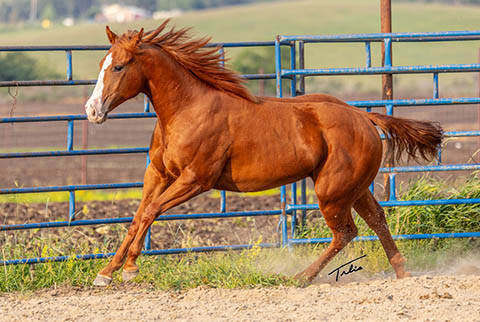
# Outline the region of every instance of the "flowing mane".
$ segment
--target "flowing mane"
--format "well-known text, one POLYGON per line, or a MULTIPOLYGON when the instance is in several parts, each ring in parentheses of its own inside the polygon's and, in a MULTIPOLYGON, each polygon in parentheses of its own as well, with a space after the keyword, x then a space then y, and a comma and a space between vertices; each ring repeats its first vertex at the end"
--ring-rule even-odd
MULTIPOLYGON (((202 81, 215 88, 224 92, 238 96, 252 102, 258 102, 258 99, 243 85, 244 81, 237 73, 226 68, 222 64, 225 60, 219 51, 220 46, 209 48, 204 47, 210 42, 211 38, 207 37, 196 39, 192 39, 189 32, 192 28, 184 28, 177 30, 173 27, 162 34, 170 20, 171 19, 167 19, 156 29, 145 33, 140 40, 140 44, 147 44, 157 46, 163 50, 182 66, 193 74, 202 81)), ((139 33, 138 31, 129 31, 119 38, 119 42, 128 44, 133 37, 139 33)))

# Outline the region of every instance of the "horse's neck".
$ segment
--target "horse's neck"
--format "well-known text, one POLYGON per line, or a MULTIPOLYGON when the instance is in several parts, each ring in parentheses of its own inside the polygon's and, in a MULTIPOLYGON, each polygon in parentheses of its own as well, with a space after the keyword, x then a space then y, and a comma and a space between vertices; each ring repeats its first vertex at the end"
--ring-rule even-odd
POLYGON ((205 94, 211 90, 210 88, 185 69, 172 62, 165 63, 161 71, 151 68, 147 73, 148 85, 148 89, 147 93, 154 107, 160 123, 165 127, 175 115, 185 109, 190 107, 198 97, 205 94))

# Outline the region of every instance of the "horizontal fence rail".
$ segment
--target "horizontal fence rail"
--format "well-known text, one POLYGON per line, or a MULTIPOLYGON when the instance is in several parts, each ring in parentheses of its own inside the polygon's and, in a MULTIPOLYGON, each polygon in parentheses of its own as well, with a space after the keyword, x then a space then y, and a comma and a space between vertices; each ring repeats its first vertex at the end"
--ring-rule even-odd
POLYGON ((397 42, 431 42, 454 41, 476 40, 480 40, 480 31, 447 31, 443 32, 406 33, 376 33, 354 34, 330 35, 318 35, 278 36, 279 42, 283 44, 284 43, 294 41, 302 41, 306 43, 319 43, 342 42, 347 42, 351 43, 360 42, 381 42, 387 39, 397 42))
MULTIPOLYGON (((382 107, 386 108, 387 114, 392 114, 396 106, 431 106, 473 104, 480 104, 480 97, 440 98, 438 74, 456 72, 480 72, 480 64, 423 65, 419 66, 395 66, 387 59, 384 66, 372 66, 371 42, 379 42, 385 44, 387 58, 392 51, 392 42, 431 42, 476 41, 480 40, 480 31, 455 31, 451 32, 417 33, 387 33, 336 35, 317 36, 313 35, 297 36, 278 36, 275 41, 255 42, 234 42, 209 44, 208 47, 218 47, 223 56, 224 48, 253 47, 275 47, 275 73, 241 75, 247 80, 275 79, 277 84, 277 97, 283 97, 282 79, 290 80, 290 96, 305 93, 305 77, 318 76, 432 73, 433 87, 432 98, 414 99, 368 100, 348 101, 352 106, 368 109, 382 107), (304 49, 307 43, 365 43, 365 67, 306 69, 305 64, 304 49), (290 62, 288 68, 281 67, 281 46, 289 48, 290 62)), ((220 212, 211 213, 160 215, 156 221, 218 218, 228 218, 252 216, 279 216, 280 238, 279 243, 267 243, 254 246, 266 247, 331 242, 331 238, 295 239, 295 231, 298 211, 304 212, 318 209, 318 204, 307 204, 307 192, 305 180, 300 183, 300 202, 297 201, 297 183, 292 184, 291 199, 288 203, 286 186, 281 187, 279 209, 256 211, 226 212, 226 192, 221 192, 220 212), (290 233, 287 227, 290 219, 290 233)), ((122 183, 73 185, 41 187, 0 188, 0 195, 27 193, 58 192, 69 192, 69 209, 66 221, 0 225, 0 231, 6 231, 106 224, 130 223, 133 217, 93 219, 75 219, 75 191, 138 188, 143 186, 143 182, 127 182, 122 183)), ((50 116, 0 117, 0 124, 48 122, 67 122, 67 150, 0 153, 0 159, 8 159, 113 154, 146 154, 148 163, 148 147, 141 147, 106 149, 73 149, 73 133, 74 122, 86 120, 86 115, 54 115, 50 116)), ((379 173, 387 173, 390 177, 390 195, 388 200, 380 202, 383 207, 416 206, 480 203, 480 199, 396 200, 396 174, 402 173, 453 171, 469 171, 480 170, 480 163, 458 164, 441 164, 441 153, 437 165, 382 167, 379 173)), ((111 46, 0 46, 0 52, 66 52, 66 80, 34 80, 0 81, 0 87, 45 86, 82 86, 95 84, 96 80, 73 80, 73 64, 72 51, 107 51, 111 46)), ((152 250, 150 246, 150 238, 148 233, 143 255, 175 254, 193 252, 221 251, 239 249, 249 249, 255 245, 232 245, 152 250)), ((397 239, 454 238, 480 237, 480 232, 450 233, 403 235, 393 236, 397 239)), ((58 256, 37 258, 0 260, 0 265, 29 264, 68 260, 71 256, 58 256)), ((135 119, 156 118, 155 113, 150 112, 150 104, 146 98, 143 113, 118 113, 108 115, 109 119, 135 119)), ((446 132, 445 137, 457 138, 462 137, 480 137, 480 130, 446 132)), ((73 256, 78 259, 110 258, 114 253, 106 254, 86 254, 73 256)), ((355 238, 358 241, 377 240, 377 236, 363 236, 355 238)))
MULTIPOLYGON (((35 52, 56 51, 65 52, 67 57, 67 80, 26 80, 4 81, 0 81, 0 87, 21 87, 54 86, 89 85, 94 85, 97 80, 73 80, 72 71, 73 71, 72 56, 72 51, 105 51, 110 49, 110 46, 99 45, 97 46, 84 46, 81 45, 77 46, 0 46, 0 52, 35 52)), ((275 45, 275 42, 263 41, 257 42, 241 42, 213 43, 209 44, 205 47, 232 48, 257 47, 271 47, 275 45)), ((275 74, 244 74, 243 77, 249 80, 260 79, 275 79, 275 74)))

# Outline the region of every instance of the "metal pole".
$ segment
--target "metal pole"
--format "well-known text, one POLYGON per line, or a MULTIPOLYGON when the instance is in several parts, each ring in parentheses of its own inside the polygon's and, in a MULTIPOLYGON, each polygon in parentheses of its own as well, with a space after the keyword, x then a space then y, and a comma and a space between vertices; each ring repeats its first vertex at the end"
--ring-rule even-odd
POLYGON ((38 0, 31 0, 30 3, 30 8, 29 19, 31 23, 35 22, 37 18, 37 14, 38 0))
MULTIPOLYGON (((88 164, 87 155, 82 155, 81 158, 81 184, 86 185, 88 180, 88 164)), ((82 124, 82 149, 84 150, 88 149, 88 121, 83 119, 82 124)), ((88 97, 87 88, 88 87, 84 87, 84 100, 82 101, 86 101, 88 97)), ((82 113, 85 113, 83 109, 82 107, 82 113)))
MULTIPOLYGON (((74 131, 74 121, 68 121, 67 124, 67 150, 69 151, 73 151, 74 131)), ((75 216, 75 191, 69 191, 69 222, 73 221, 75 216)))
MULTIPOLYGON (((299 69, 305 69, 305 45, 304 41, 299 41, 299 69)), ((306 191, 306 179, 301 180, 301 204, 305 206, 307 202, 306 191)), ((299 91, 298 95, 305 95, 306 91, 305 86, 305 76, 301 75, 299 78, 299 91)), ((307 210, 302 210, 300 219, 301 223, 301 229, 303 230, 306 222, 307 210)))
MULTIPOLYGON (((480 105, 478 105, 478 112, 477 116, 478 122, 478 130, 480 130, 480 105)), ((480 97, 480 72, 478 75, 478 97, 480 97)), ((477 144, 477 148, 480 148, 480 137, 478 137, 477 144)), ((479 47, 478 54, 478 60, 480 63, 480 49, 479 47)))
MULTIPOLYGON (((88 178, 87 172, 88 166, 87 155, 82 155, 81 160, 81 183, 83 184, 87 184, 88 178)), ((86 120, 82 121, 82 147, 83 151, 88 149, 88 124, 86 120)))
MULTIPOLYGON (((381 33, 392 33, 391 12, 391 0, 380 0, 381 22, 381 33)), ((382 74, 382 100, 389 100, 393 99, 393 81, 392 74, 382 74)), ((382 66, 385 66, 385 63, 388 62, 392 63, 392 52, 391 47, 387 49, 387 58, 385 54, 386 48, 386 44, 384 41, 382 44, 382 66)), ((384 176, 385 199, 388 200, 390 193, 390 179, 387 173, 384 176)), ((390 166, 387 162, 384 166, 388 167, 390 166)), ((388 44, 391 46, 391 42, 388 44)))
MULTIPOLYGON (((282 212, 280 218, 281 240, 281 245, 285 247, 288 243, 288 230, 286 210, 286 186, 281 186, 280 190, 281 194, 280 198, 281 204, 281 210, 282 212)), ((276 95, 279 99, 283 96, 282 89, 281 68, 282 70, 281 61, 281 49, 279 36, 277 36, 275 42, 275 60, 276 82, 276 95)))
MULTIPOLYGON (((299 67, 300 69, 304 69, 305 67, 305 49, 304 45, 305 45, 304 41, 299 41, 299 67)), ((299 87, 299 91, 298 95, 305 95, 305 77, 304 75, 300 75, 299 80, 300 82, 299 87)))
MULTIPOLYGON (((290 69, 296 69, 296 42, 292 41, 290 44, 290 69)), ((295 234, 297 222, 297 216, 296 211, 292 211, 291 224, 291 234, 292 238, 295 238, 295 234)), ((297 183, 295 182, 291 184, 291 198, 292 204, 297 205, 297 183)), ((296 75, 291 80, 291 96, 294 97, 296 96, 296 75)))
MULTIPOLYGON (((381 33, 392 33, 391 12, 391 0, 381 0, 381 33)), ((393 89, 392 74, 383 74, 382 77, 382 100, 388 100, 393 99, 393 89)), ((391 50, 389 57, 385 57, 385 45, 383 42, 382 47, 382 66, 385 66, 385 60, 387 59, 392 63, 392 55, 391 50)))
MULTIPOLYGON (((221 190, 220 193, 220 212, 226 212, 226 192, 225 190, 221 190)), ((225 52, 223 47, 222 46, 219 50, 219 51, 221 55, 221 59, 222 59, 220 63, 223 68, 225 64, 225 52)), ((263 93, 259 94, 259 95, 263 96, 263 93)))
POLYGON ((67 77, 66 77, 69 81, 73 79, 73 73, 72 56, 72 51, 70 50, 66 50, 67 68, 67 77))

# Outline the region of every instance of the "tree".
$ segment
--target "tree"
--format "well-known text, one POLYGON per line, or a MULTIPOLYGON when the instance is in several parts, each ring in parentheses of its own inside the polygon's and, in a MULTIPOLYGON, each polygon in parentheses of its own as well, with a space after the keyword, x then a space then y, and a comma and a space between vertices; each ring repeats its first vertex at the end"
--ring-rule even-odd
POLYGON ((85 17, 86 17, 91 9, 95 5, 95 1, 93 0, 75 0, 74 3, 73 11, 72 13, 74 18, 85 17))
MULTIPOLYGON (((243 74, 268 74, 275 73, 275 55, 274 48, 270 47, 264 47, 259 50, 245 49, 232 61, 232 68, 237 71, 243 74)), ((248 82, 247 86, 251 91, 260 95, 270 95, 272 96, 276 94, 276 82, 274 78, 273 80, 253 80, 248 82)), ((289 68, 290 64, 290 60, 289 49, 285 47, 281 47, 282 67, 285 68, 289 68)), ((282 89, 285 94, 289 93, 289 89, 290 81, 284 79, 282 82, 282 89)))
POLYGON ((52 3, 47 3, 43 9, 42 14, 42 19, 44 19, 52 21, 56 18, 56 12, 55 8, 52 3))
POLYGON ((47 68, 41 68, 38 64, 36 60, 27 55, 23 53, 17 53, 11 52, 4 55, 0 55, 0 81, 27 80, 32 80, 44 78, 55 78, 59 75, 47 68))

